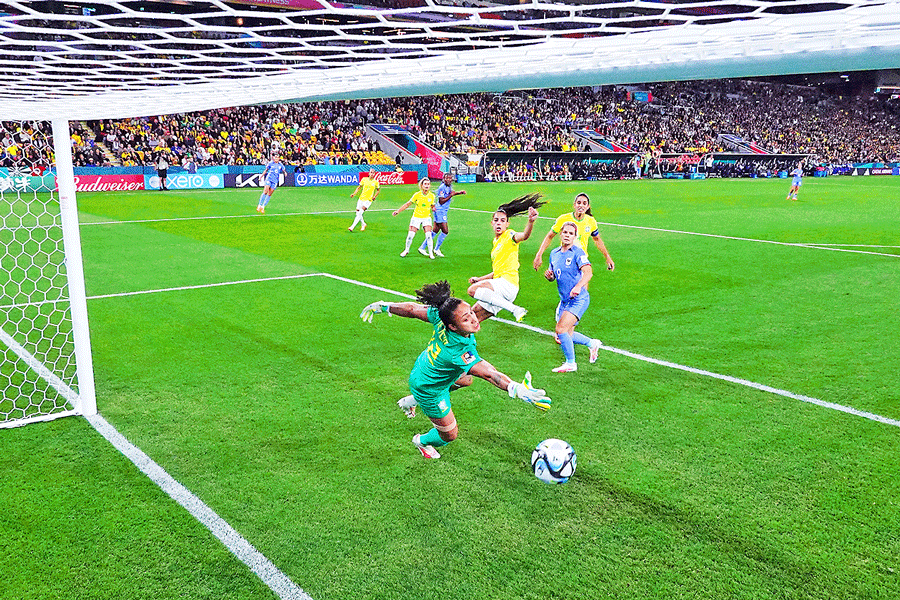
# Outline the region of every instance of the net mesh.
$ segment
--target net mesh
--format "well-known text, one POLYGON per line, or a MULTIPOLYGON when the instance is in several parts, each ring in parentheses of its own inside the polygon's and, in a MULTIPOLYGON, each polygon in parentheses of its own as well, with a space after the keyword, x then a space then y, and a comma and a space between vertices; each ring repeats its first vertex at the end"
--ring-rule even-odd
POLYGON ((0 428, 70 413, 77 395, 75 354, 70 306, 67 296, 67 282, 60 211, 53 174, 48 170, 53 164, 51 124, 44 122, 0 122, 0 138, 4 147, 0 157, 0 350, 3 354, 0 380, 0 428))
POLYGON ((178 112, 272 101, 358 97, 684 79, 834 70, 900 67, 900 0, 701 0, 571 0, 552 2, 505 0, 361 0, 352 4, 314 0, 262 0, 255 2, 0 2, 0 61, 4 74, 0 88, 0 118, 109 118, 178 112))

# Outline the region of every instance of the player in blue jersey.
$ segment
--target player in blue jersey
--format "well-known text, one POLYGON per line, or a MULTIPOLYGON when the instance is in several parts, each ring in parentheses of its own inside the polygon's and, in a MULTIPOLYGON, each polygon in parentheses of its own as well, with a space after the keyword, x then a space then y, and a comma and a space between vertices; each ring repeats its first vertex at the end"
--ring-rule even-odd
POLYGON ((802 184, 803 166, 803 162, 801 159, 796 168, 789 174, 793 176, 791 187, 786 199, 796 201, 797 199, 797 194, 802 184))
MULTIPOLYGON (((445 257, 440 248, 442 244, 449 233, 447 216, 452 198, 457 195, 465 195, 467 191, 461 190, 455 192, 452 188, 452 175, 448 172, 443 175, 443 180, 436 193, 437 202, 434 209, 434 227, 433 229, 440 232, 434 245, 434 254, 439 257, 445 257)), ((419 249, 420 253, 424 253, 427 249, 427 240, 422 243, 419 249)))
POLYGON ((260 197, 257 212, 263 214, 265 213, 265 208, 278 186, 280 181, 280 176, 287 173, 285 166, 280 161, 280 157, 278 151, 273 151, 271 157, 271 161, 267 164, 261 177, 264 183, 264 190, 260 197))
POLYGON ((553 372, 572 372, 578 370, 575 358, 574 343, 590 347, 590 363, 596 362, 602 344, 599 340, 589 338, 573 330, 582 317, 590 304, 590 298, 587 287, 592 275, 592 268, 587 255, 575 242, 578 234, 578 226, 570 221, 563 224, 560 233, 562 245, 550 253, 550 265, 544 274, 547 281, 556 281, 560 299, 556 312, 557 323, 555 330, 566 361, 559 367, 553 369, 553 372))
POLYGON ((433 325, 433 333, 427 348, 418 356, 409 378, 409 387, 412 394, 397 402, 409 418, 415 416, 415 406, 420 406, 434 425, 427 433, 414 435, 412 442, 425 458, 441 458, 436 448, 445 445, 457 438, 458 427, 450 402, 450 391, 471 384, 472 376, 484 379, 513 397, 519 398, 542 410, 549 410, 551 402, 543 390, 532 388, 530 374, 526 374, 524 383, 514 382, 478 355, 474 335, 480 328, 480 322, 469 304, 452 296, 449 284, 443 280, 416 291, 417 298, 421 303, 399 303, 375 302, 365 307, 360 316, 365 322, 371 322, 375 314, 385 313, 422 320, 433 325))

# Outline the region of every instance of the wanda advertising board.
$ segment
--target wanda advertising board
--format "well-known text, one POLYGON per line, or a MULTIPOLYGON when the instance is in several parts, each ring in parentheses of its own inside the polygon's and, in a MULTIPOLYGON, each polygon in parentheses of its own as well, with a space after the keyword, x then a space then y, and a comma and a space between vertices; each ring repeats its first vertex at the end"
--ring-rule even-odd
MULTIPOLYGON (((404 171, 402 172, 392 171, 390 172, 376 172, 375 177, 378 182, 382 185, 418 184, 418 172, 414 171, 404 171)), ((357 176, 357 181, 360 181, 369 174, 365 172, 359 172, 357 176)))

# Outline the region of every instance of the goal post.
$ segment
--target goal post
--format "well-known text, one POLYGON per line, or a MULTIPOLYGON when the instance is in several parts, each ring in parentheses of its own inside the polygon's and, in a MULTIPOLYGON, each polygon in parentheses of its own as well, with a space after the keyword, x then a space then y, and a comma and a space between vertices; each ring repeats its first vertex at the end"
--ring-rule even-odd
POLYGON ((73 340, 76 364, 76 376, 79 392, 75 409, 79 414, 90 415, 97 413, 85 289, 83 266, 70 136, 68 120, 54 119, 52 123, 60 211, 70 308, 73 327, 73 340))
POLYGON ((79 230, 68 119, 52 121, 0 121, 0 277, 0 351, 3 355, 0 379, 0 429, 77 414, 88 415, 96 413, 96 405, 79 230))

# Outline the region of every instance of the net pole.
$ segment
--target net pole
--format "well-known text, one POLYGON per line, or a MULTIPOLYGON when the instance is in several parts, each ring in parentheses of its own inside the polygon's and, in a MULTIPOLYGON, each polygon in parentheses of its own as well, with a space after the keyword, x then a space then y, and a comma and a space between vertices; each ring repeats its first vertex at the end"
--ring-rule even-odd
POLYGON ((93 370, 87 311, 80 237, 69 126, 68 119, 53 119, 52 124, 61 220, 63 235, 67 281, 72 318, 79 400, 76 409, 81 415, 92 415, 97 413, 93 370))

